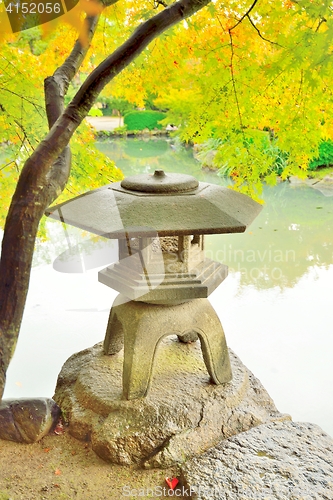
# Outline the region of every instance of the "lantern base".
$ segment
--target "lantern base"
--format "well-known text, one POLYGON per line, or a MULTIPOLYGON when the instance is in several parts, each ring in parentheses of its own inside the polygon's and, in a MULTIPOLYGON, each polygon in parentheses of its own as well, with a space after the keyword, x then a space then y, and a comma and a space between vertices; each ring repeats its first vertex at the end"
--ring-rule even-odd
POLYGON ((124 346, 123 383, 123 397, 128 400, 143 397, 147 394, 151 380, 154 357, 158 344, 164 336, 177 335, 181 340, 197 334, 200 340, 204 361, 212 382, 216 384, 222 384, 230 381, 232 377, 229 357, 225 338, 222 326, 216 313, 207 299, 197 299, 173 306, 167 306, 130 301, 122 295, 118 295, 114 302, 111 310, 104 343, 104 354, 116 354, 124 346))
POLYGON ((131 400, 122 400, 123 351, 111 356, 104 355, 102 343, 73 355, 66 361, 59 375, 54 399, 63 411, 64 418, 68 424, 68 432, 77 439, 87 442, 101 458, 114 464, 164 468, 182 462, 214 446, 222 440, 261 424, 288 418, 279 413, 270 397, 259 381, 242 363, 236 355, 229 351, 233 377, 230 383, 218 385, 211 384, 203 359, 199 343, 183 344, 174 335, 162 340, 157 351, 152 384, 147 397, 131 400))

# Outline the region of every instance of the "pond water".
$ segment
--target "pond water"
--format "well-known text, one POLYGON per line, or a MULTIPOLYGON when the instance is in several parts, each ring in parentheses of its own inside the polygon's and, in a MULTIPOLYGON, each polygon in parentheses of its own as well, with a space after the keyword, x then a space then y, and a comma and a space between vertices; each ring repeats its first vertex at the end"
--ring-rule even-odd
MULTIPOLYGON (((310 421, 318 424, 333 436, 333 399, 332 394, 333 358, 333 197, 323 195, 320 191, 304 185, 292 185, 286 182, 271 188, 265 187, 263 196, 265 203, 262 212, 244 234, 208 236, 206 243, 207 256, 229 265, 229 276, 209 298, 223 324, 228 344, 266 388, 281 412, 289 413, 295 421, 310 421)), ((90 246, 90 236, 68 226, 65 231, 57 221, 48 223, 50 241, 38 245, 19 343, 8 373, 5 397, 52 396, 57 376, 62 364, 70 355, 103 339, 110 306, 117 293, 97 282, 97 265, 105 267, 102 256, 87 264, 85 273, 59 273, 53 269, 52 263, 56 257, 70 246, 90 246)), ((153 171, 158 167, 170 172, 184 172, 194 175, 201 181, 227 184, 225 180, 212 173, 202 172, 191 151, 165 140, 146 141, 134 139, 99 143, 99 148, 114 160, 126 175, 153 171)), ((109 251, 115 253, 115 245, 109 242, 109 251)))

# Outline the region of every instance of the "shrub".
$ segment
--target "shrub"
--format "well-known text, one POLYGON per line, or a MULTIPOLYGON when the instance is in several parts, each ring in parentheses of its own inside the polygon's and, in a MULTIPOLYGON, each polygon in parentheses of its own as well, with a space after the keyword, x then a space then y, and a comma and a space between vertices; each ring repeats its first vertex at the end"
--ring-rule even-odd
MULTIPOLYGON (((237 166, 233 163, 234 153, 234 142, 227 139, 223 140, 220 138, 210 138, 200 145, 198 151, 195 156, 202 166, 214 169, 218 169, 218 175, 224 177, 229 177, 237 166)), ((275 139, 270 139, 267 132, 259 130, 248 130, 246 132, 247 136, 243 142, 237 145, 243 145, 246 149, 254 146, 257 150, 259 154, 269 162, 271 171, 280 176, 286 167, 288 162, 288 154, 280 150, 275 139)))
POLYGON ((167 116, 165 114, 157 111, 134 111, 127 114, 124 118, 124 125, 126 125, 128 130, 142 130, 147 129, 152 130, 156 128, 161 129, 162 125, 158 123, 167 116))
POLYGON ((267 157, 272 159, 272 172, 274 172, 278 175, 281 175, 288 164, 288 158, 289 156, 287 152, 283 151, 279 148, 277 144, 277 140, 272 139, 267 146, 263 151, 267 157))
POLYGON ((125 126, 119 126, 121 127, 117 127, 113 129, 113 132, 114 134, 125 135, 127 131, 127 127, 125 126))
POLYGON ((333 165, 333 141, 331 140, 323 140, 319 145, 319 156, 316 158, 312 159, 309 163, 308 169, 312 171, 318 169, 316 168, 321 167, 333 165))
POLYGON ((210 138, 203 143, 197 146, 197 151, 195 154, 195 158, 200 162, 202 167, 207 167, 213 169, 217 169, 222 167, 214 162, 214 160, 216 155, 219 149, 223 144, 222 139, 218 138, 210 138))
POLYGON ((101 109, 103 116, 113 116, 113 109, 112 109, 108 107, 105 107, 101 108, 101 109))

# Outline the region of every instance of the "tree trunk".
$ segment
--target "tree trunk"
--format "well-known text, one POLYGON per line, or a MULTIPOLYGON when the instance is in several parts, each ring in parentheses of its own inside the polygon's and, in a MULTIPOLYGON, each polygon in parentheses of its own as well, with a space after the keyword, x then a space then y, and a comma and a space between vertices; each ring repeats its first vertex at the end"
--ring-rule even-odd
MULTIPOLYGON (((151 41, 173 25, 190 16, 210 3, 211 0, 179 0, 140 25, 123 45, 107 58, 91 73, 67 108, 63 112, 63 99, 70 81, 78 70, 89 47, 84 47, 77 41, 71 54, 60 68, 49 78, 45 80, 46 107, 50 129, 49 133, 41 142, 23 167, 9 210, 5 225, 0 266, 0 400, 3 393, 5 382, 5 375, 18 337, 28 291, 33 253, 39 222, 46 208, 52 203, 65 187, 70 171, 70 152, 68 146, 70 139, 79 125, 88 113, 102 89, 143 51, 151 41)), ((97 24, 97 18, 86 18, 89 36, 87 40, 91 41, 97 24)), ((110 0, 104 3, 109 5, 118 0, 110 0)))
MULTIPOLYGON (((0 267, 0 400, 3 393, 5 382, 5 374, 16 344, 24 310, 29 285, 31 266, 36 236, 40 220, 44 213, 45 209, 59 194, 64 188, 69 176, 71 164, 71 154, 68 144, 52 165, 46 178, 39 175, 37 169, 29 174, 34 177, 34 183, 21 176, 14 194, 6 221, 2 247, 0 267)), ((70 55, 56 71, 53 76, 46 79, 44 87, 46 111, 50 129, 64 110, 64 98, 70 82, 81 65, 89 46, 84 47, 77 41, 70 55)), ((88 41, 92 40, 98 21, 98 17, 87 17, 86 22, 88 41)))

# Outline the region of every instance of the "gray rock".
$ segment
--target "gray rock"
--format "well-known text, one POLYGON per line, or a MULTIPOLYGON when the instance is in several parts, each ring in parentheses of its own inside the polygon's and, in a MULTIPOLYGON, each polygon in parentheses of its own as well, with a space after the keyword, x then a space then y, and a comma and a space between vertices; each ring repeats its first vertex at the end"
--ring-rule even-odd
POLYGON ((123 354, 103 355, 102 343, 76 354, 67 360, 60 373, 54 398, 60 406, 69 425, 69 432, 78 439, 91 441, 93 450, 105 460, 118 464, 138 464, 148 467, 166 467, 175 463, 181 463, 189 457, 199 454, 216 444, 223 439, 266 422, 291 418, 278 412, 272 400, 260 383, 230 350, 233 379, 229 384, 217 385, 211 383, 203 359, 199 343, 181 344, 176 337, 167 337, 159 346, 155 359, 152 384, 146 398, 127 400, 122 399, 122 376, 123 354))
POLYGON ((293 185, 303 185, 307 184, 308 179, 306 178, 301 178, 297 176, 292 176, 288 177, 288 182, 293 185))
POLYGON ((49 432, 56 424, 60 416, 61 411, 55 401, 49 398, 43 398, 25 399, 5 399, 0 402, 0 439, 19 442, 32 443, 38 441, 49 432))
POLYGON ((333 175, 326 175, 323 179, 313 178, 308 178, 302 179, 298 177, 294 176, 289 177, 289 182, 294 186, 299 186, 306 185, 321 192, 325 196, 333 196, 333 175))
POLYGON ((319 190, 324 196, 333 196, 333 176, 325 176, 322 180, 318 181, 311 186, 315 189, 319 190))
POLYGON ((216 499, 223 500, 294 500, 333 499, 333 439, 316 425, 307 423, 297 423, 284 421, 261 425, 224 441, 201 456, 193 458, 182 467, 182 480, 185 488, 193 499, 208 500, 216 499))

